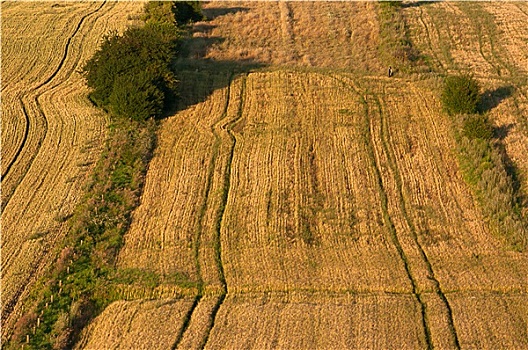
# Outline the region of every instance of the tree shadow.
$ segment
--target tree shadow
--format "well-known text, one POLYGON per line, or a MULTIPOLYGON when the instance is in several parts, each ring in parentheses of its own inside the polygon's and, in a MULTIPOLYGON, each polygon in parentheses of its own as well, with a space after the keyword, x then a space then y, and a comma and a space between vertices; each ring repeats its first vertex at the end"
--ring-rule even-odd
POLYGON ((481 96, 481 99, 479 104, 478 109, 481 113, 487 112, 498 106, 501 102, 512 95, 514 91, 514 87, 510 85, 506 86, 502 86, 495 89, 486 90, 481 96))
POLYGON ((194 33, 209 34, 212 30, 218 26, 210 24, 203 22, 201 22, 194 25, 192 31, 194 33))
POLYGON ((212 20, 218 17, 227 15, 228 14, 233 14, 239 12, 247 12, 249 9, 245 7, 231 7, 229 8, 217 8, 203 9, 202 12, 207 19, 208 20, 212 20))
POLYGON ((177 75, 179 82, 179 89, 177 98, 175 102, 167 112, 166 117, 171 116, 194 105, 201 103, 207 100, 216 90, 225 88, 237 77, 262 67, 264 65, 249 60, 243 61, 220 60, 187 58, 182 58, 175 63, 175 67, 177 71, 177 75))
POLYGON ((524 178, 513 160, 509 156, 503 143, 496 143, 495 146, 499 153, 502 159, 502 163, 504 164, 504 169, 510 178, 513 191, 518 194, 517 200, 519 204, 523 205, 527 200, 526 195, 520 191, 522 182, 524 181, 524 178))
MULTIPOLYGON (((192 36, 184 41, 180 49, 180 55, 173 63, 173 67, 178 83, 178 88, 161 118, 166 118, 188 108, 193 105, 203 102, 215 91, 227 87, 238 76, 263 67, 264 64, 248 59, 244 60, 217 60, 206 58, 209 48, 224 42, 225 38, 209 35, 215 26, 204 21, 193 25, 192 36)), ((204 10, 208 19, 223 15, 247 10, 246 8, 234 7, 235 8, 204 10)))
POLYGON ((509 133, 514 126, 514 124, 510 123, 511 124, 506 124, 499 127, 495 127, 494 130, 494 137, 497 139, 502 141, 503 140, 507 137, 509 133))

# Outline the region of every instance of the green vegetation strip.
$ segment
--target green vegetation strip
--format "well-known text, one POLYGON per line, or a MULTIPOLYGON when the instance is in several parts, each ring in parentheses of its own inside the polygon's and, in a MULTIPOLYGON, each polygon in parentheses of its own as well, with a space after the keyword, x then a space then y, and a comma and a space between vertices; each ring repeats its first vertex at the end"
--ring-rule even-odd
POLYGON ((522 211, 525 200, 520 188, 517 171, 514 165, 509 159, 501 142, 493 138, 494 132, 486 114, 477 114, 478 106, 483 102, 478 94, 479 85, 471 76, 457 76, 446 78, 442 95, 443 108, 451 116, 455 131, 459 160, 465 181, 469 184, 476 196, 485 216, 488 220, 493 231, 499 236, 505 239, 512 249, 522 252, 526 247, 528 239, 528 220, 522 211))
POLYGON ((412 67, 419 61, 420 57, 418 52, 412 45, 410 38, 408 29, 401 9, 402 3, 398 1, 379 1, 378 13, 378 17, 380 25, 379 30, 380 38, 378 50, 385 65, 392 66, 394 70, 410 71, 412 67))

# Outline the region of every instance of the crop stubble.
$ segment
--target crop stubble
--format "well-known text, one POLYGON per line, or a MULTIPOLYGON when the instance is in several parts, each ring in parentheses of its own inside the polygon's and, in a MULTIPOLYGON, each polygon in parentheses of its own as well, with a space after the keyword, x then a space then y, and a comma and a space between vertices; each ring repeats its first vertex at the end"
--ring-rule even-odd
MULTIPOLYGON (((459 173, 448 119, 439 112, 440 105, 426 83, 381 79, 362 80, 353 75, 279 71, 258 73, 232 79, 217 77, 223 86, 164 122, 159 137, 159 147, 148 172, 146 189, 120 256, 120 266, 150 269, 162 274, 182 273, 201 285, 197 299, 182 299, 187 317, 177 319, 177 348, 274 347, 287 348, 336 347, 380 348, 467 347, 525 347, 526 341, 526 254, 504 251, 500 241, 492 236, 459 173)), ((303 51, 297 38, 311 35, 295 26, 306 20, 298 4, 239 3, 233 4, 206 3, 215 27, 201 27, 194 37, 228 36, 205 54, 211 59, 247 59, 270 63, 290 63, 306 65, 323 65, 328 56, 303 51), (262 35, 269 27, 282 28, 280 34, 262 35), (257 28, 247 23, 265 23, 257 28), (233 35, 239 28, 245 35, 233 35), (256 45, 265 49, 252 51, 256 45)), ((480 48, 469 39, 477 30, 457 34, 447 47, 444 40, 456 31, 433 23, 427 9, 422 14, 423 22, 429 24, 429 46, 444 69, 452 70, 466 64, 484 74, 495 74, 497 61, 487 62, 489 45, 480 48), (463 59, 451 45, 472 51, 463 59)), ((114 344, 103 336, 94 338, 105 319, 101 317, 89 333, 95 344, 114 344)), ((426 5, 460 17, 464 13, 454 4, 430 4, 426 5)), ((312 4, 332 19, 330 4, 312 4)))
POLYGON ((63 222, 71 213, 81 194, 86 175, 99 154, 105 135, 106 119, 86 100, 87 90, 78 71, 99 45, 102 35, 113 29, 123 30, 129 22, 127 16, 142 8, 140 4, 129 6, 113 3, 23 3, 9 2, 2 5, 2 173, 2 308, 2 338, 7 335, 20 310, 21 303, 28 290, 28 285, 38 277, 55 256, 55 248, 67 231, 63 222))
POLYGON ((102 349, 101 339, 104 339, 104 349, 168 349, 174 342, 179 332, 186 314, 192 304, 192 300, 184 299, 160 299, 157 300, 116 301, 106 308, 104 312, 95 319, 85 330, 81 341, 76 345, 75 349, 102 349))

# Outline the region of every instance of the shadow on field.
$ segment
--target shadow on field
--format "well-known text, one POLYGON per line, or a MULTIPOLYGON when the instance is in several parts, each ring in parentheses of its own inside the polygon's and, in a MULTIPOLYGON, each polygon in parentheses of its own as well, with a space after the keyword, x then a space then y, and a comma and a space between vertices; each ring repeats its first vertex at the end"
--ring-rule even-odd
POLYGON ((406 2, 401 4, 401 7, 406 8, 418 7, 421 6, 431 4, 438 2, 440 2, 440 0, 427 0, 423 1, 414 1, 406 2))
POLYGON ((514 87, 510 85, 504 86, 496 88, 497 89, 487 90, 481 95, 481 99, 479 109, 482 113, 487 112, 498 106, 501 102, 512 95, 514 91, 514 87))
POLYGON ((506 124, 499 127, 495 127, 494 130, 494 137, 498 139, 499 140, 504 140, 508 135, 511 130, 512 128, 513 130, 514 124, 509 123, 511 124, 506 124))
MULTIPOLYGON (((174 69, 179 82, 178 95, 174 102, 165 113, 164 117, 170 116, 191 106, 205 101, 214 91, 224 88, 229 85, 232 80, 241 75, 264 66, 264 64, 249 60, 217 60, 206 58, 209 48, 215 45, 219 45, 224 42, 224 38, 210 35, 215 26, 204 21, 194 24, 192 31, 192 36, 185 41, 181 48, 181 55, 174 63, 174 69)), ((224 9, 203 9, 204 13, 209 20, 220 16, 241 11, 247 11, 246 8, 235 7, 224 9)))
POLYGON ((230 8, 223 8, 203 9, 202 11, 205 17, 209 20, 211 20, 224 15, 233 14, 239 12, 247 12, 249 8, 241 7, 232 7, 230 8))

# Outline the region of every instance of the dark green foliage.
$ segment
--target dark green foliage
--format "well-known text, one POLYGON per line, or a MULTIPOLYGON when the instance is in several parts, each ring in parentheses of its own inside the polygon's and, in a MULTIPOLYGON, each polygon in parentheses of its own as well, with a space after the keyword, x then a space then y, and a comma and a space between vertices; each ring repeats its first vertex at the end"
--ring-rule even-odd
POLYGON ((145 6, 144 12, 143 19, 146 23, 153 22, 157 22, 169 24, 174 25, 176 24, 176 19, 173 12, 173 2, 167 1, 149 1, 145 6))
POLYGON ((113 33, 106 37, 101 48, 85 65, 84 70, 88 86, 94 89, 89 96, 94 103, 108 111, 115 117, 126 117, 138 120, 144 120, 150 117, 160 117, 176 86, 176 79, 171 67, 172 62, 176 55, 181 33, 176 27, 166 23, 152 22, 141 28, 133 28, 128 30, 121 36, 113 33))
POLYGON ((178 24, 186 24, 190 22, 200 21, 204 19, 204 17, 201 10, 201 6, 199 1, 175 1, 174 4, 173 11, 175 15, 176 20, 178 24))
POLYGON ((152 116, 160 116, 163 112, 165 95, 162 90, 153 83, 153 79, 149 78, 148 74, 142 72, 136 75, 128 75, 118 76, 115 81, 111 95, 109 97, 109 107, 112 115, 120 117, 128 117, 137 120, 144 120, 152 116))
POLYGON ((445 80, 442 96, 442 102, 444 110, 450 115, 463 114, 472 114, 476 112, 480 101, 480 96, 479 92, 480 88, 478 82, 472 77, 468 75, 460 75, 458 76, 448 76, 445 80))
POLYGON ((150 1, 145 7, 145 12, 144 17, 145 22, 158 22, 181 26, 188 24, 190 22, 200 21, 204 18, 201 9, 199 1, 150 1))
POLYGON ((489 140, 493 137, 494 131, 493 127, 489 121, 486 115, 481 115, 476 114, 472 115, 467 115, 464 120, 463 129, 463 134, 470 139, 476 139, 489 140))

